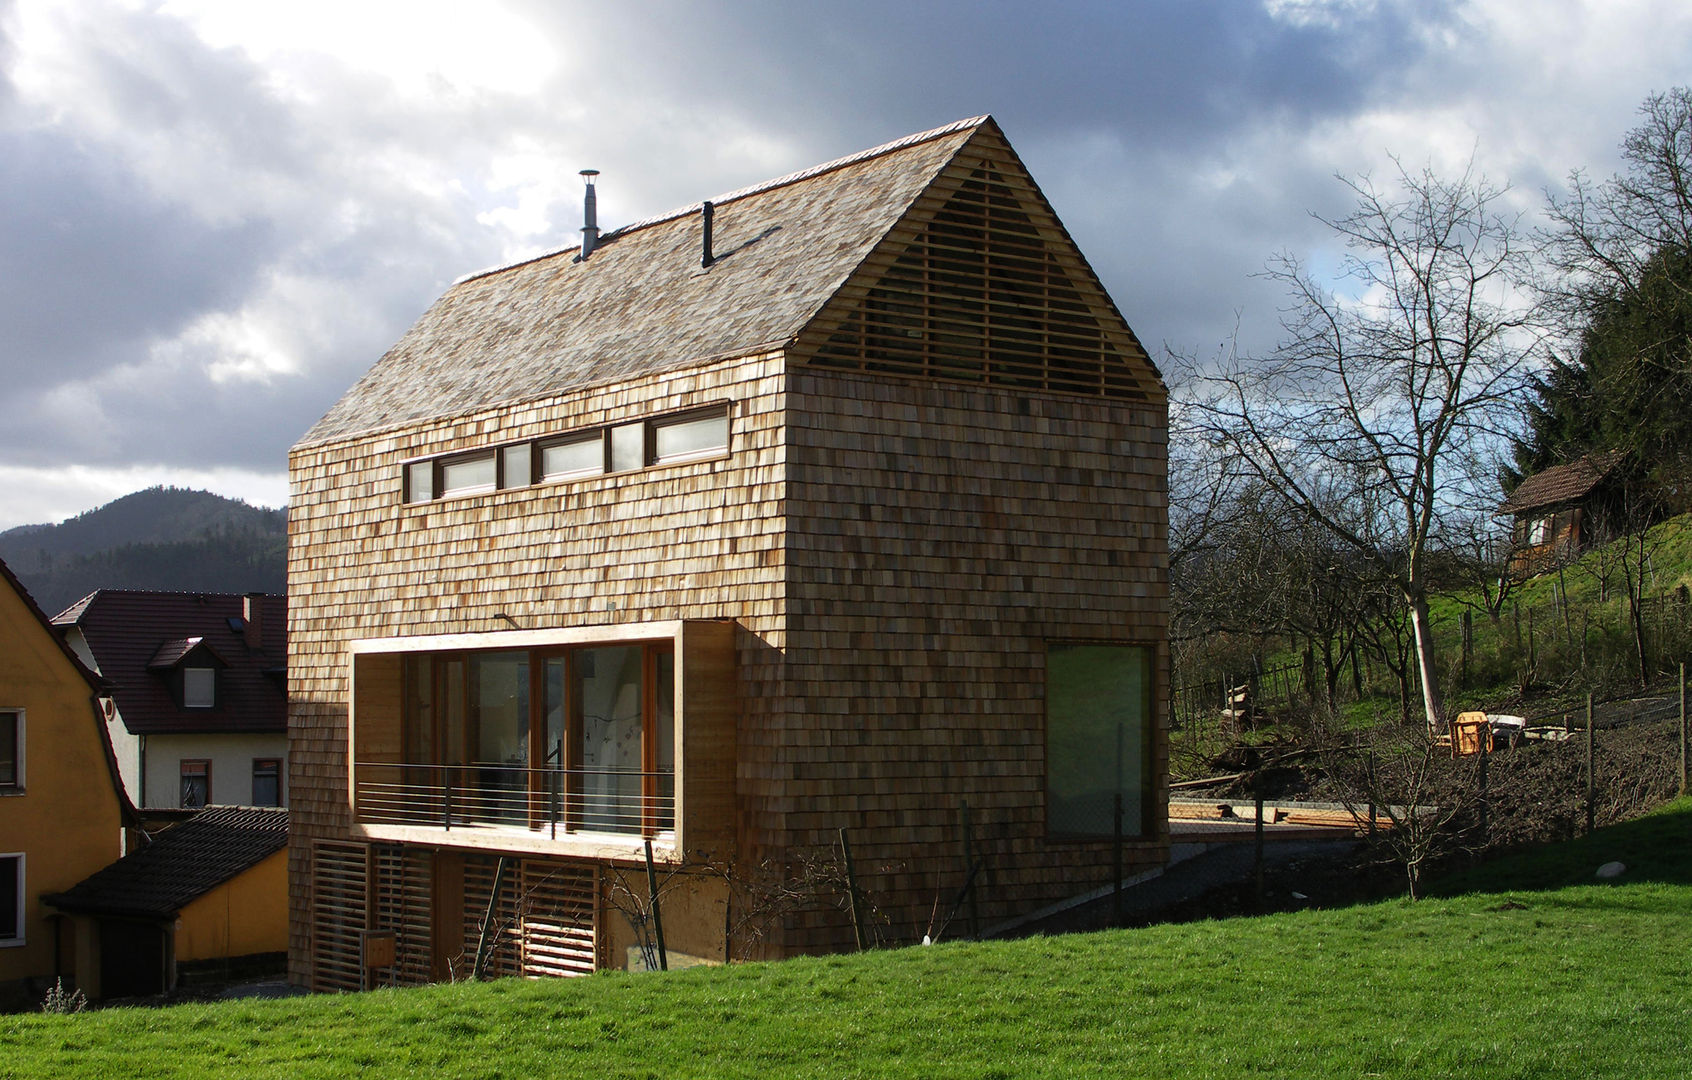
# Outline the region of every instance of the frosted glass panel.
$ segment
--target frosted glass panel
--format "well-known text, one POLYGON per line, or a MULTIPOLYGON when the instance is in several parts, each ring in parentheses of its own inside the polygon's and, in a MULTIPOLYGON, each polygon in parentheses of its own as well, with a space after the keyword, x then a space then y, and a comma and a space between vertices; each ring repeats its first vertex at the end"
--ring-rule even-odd
POLYGON ((1151 661, 1148 648, 1101 645, 1053 645, 1048 648, 1046 696, 1048 830, 1055 834, 1112 836, 1116 796, 1121 794, 1124 836, 1138 836, 1144 832, 1143 807, 1148 780, 1151 661))
POLYGON ((611 429, 611 471, 621 471, 641 468, 646 465, 645 454, 645 425, 641 423, 624 425, 611 429))
POLYGON ((655 459, 658 463, 716 454, 726 450, 728 438, 728 418, 725 412, 668 423, 654 422, 655 459))
POLYGON ((604 471, 604 443, 602 434, 594 433, 593 435, 545 445, 541 449, 541 478, 548 481, 574 477, 597 475, 604 471))
POLYGON ((470 457, 460 458, 441 463, 441 492, 443 496, 493 490, 495 483, 495 456, 492 450, 470 457))

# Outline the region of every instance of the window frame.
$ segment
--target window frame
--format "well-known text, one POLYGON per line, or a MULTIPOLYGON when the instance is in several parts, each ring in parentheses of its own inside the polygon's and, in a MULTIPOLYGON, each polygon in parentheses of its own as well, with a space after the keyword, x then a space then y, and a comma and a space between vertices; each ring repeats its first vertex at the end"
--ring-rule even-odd
MULTIPOLYGON (((26 885, 27 869, 26 865, 27 853, 20 852, 0 852, 0 881, 10 875, 11 879, 9 887, 13 889, 16 916, 12 928, 0 927, 0 949, 22 947, 28 944, 26 929, 27 890, 26 885), (9 862, 13 863, 15 868, 8 876, 3 868, 9 862)), ((7 888, 7 884, 0 884, 0 888, 7 888)))
POLYGON ((732 457, 734 400, 721 400, 644 417, 607 423, 487 446, 401 459, 401 506, 416 507, 451 498, 473 497, 527 487, 591 479, 603 476, 626 476, 651 468, 677 466, 732 457), (721 415, 724 435, 721 444, 660 457, 656 448, 661 430, 721 415), (547 474, 543 464, 547 449, 567 445, 598 443, 598 465, 547 474), (453 465, 492 456, 494 482, 450 490, 445 488, 445 470, 453 465), (617 431, 638 428, 639 463, 614 468, 613 449, 617 431), (520 448, 528 458, 527 475, 512 475, 507 460, 520 448))
MULTIPOLYGON (((1054 649, 1088 647, 1138 650, 1144 657, 1145 666, 1140 706, 1139 830, 1124 829, 1123 839, 1131 843, 1155 839, 1156 813, 1155 757, 1158 714, 1158 650, 1154 643, 1142 641, 1052 640, 1044 642, 1044 663, 1042 667, 1042 711, 1044 762, 1042 791, 1045 840, 1056 843, 1095 843, 1112 840, 1115 825, 1096 832, 1055 829, 1053 823, 1052 675, 1051 658, 1054 649)), ((1125 817, 1129 806, 1124 800, 1125 817)))
MULTIPOLYGON (((674 832, 677 810, 674 804, 678 745, 675 710, 676 645, 672 638, 616 640, 525 647, 449 649, 406 654, 400 724, 402 764, 426 768, 447 764, 469 770, 488 765, 475 760, 474 747, 478 744, 480 719, 476 714, 470 668, 477 658, 501 653, 524 657, 528 680, 526 773, 530 831, 541 829, 549 806, 545 672, 548 660, 561 660, 564 700, 562 760, 556 764, 565 786, 557 794, 567 800, 580 794, 573 785, 583 767, 585 726, 578 699, 579 660, 588 652, 611 648, 640 649, 641 713, 641 832, 612 831, 615 835, 658 837, 674 832), (669 724, 670 759, 659 758, 661 693, 657 684, 664 656, 670 657, 671 690, 669 724), (669 813, 660 808, 666 795, 661 775, 669 775, 669 813), (448 674, 448 665, 462 664, 461 677, 454 681, 448 674), (461 727, 454 729, 447 715, 456 711, 461 727), (425 708, 430 716, 426 722, 416 718, 425 708), (418 692, 426 688, 428 701, 419 700, 418 692)), ((571 824, 570 832, 595 833, 571 824)))
POLYGON ((26 791, 26 710, 22 708, 0 708, 0 716, 9 716, 12 720, 11 746, 13 769, 13 779, 9 782, 0 781, 0 796, 23 795, 26 791))
MULTIPOLYGON (((282 759, 274 757, 252 758, 251 786, 250 797, 254 806, 280 807, 284 805, 283 796, 283 778, 282 759), (265 766, 271 770, 275 785, 275 800, 268 802, 260 801, 258 794, 258 787, 261 771, 265 766)), ((209 793, 209 771, 208 773, 208 795, 209 793)))
POLYGON ((190 809, 203 809, 212 805, 212 759, 179 759, 179 808, 190 809), (196 774, 204 781, 204 801, 197 805, 191 804, 185 801, 186 792, 182 784, 196 774), (194 765, 203 766, 203 771, 197 774, 188 772, 189 767, 194 765))

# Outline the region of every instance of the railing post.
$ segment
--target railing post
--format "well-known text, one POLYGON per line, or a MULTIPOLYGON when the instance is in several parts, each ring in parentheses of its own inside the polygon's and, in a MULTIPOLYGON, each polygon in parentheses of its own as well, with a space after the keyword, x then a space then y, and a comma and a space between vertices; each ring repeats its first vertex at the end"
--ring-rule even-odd
POLYGON ((452 766, 443 766, 443 829, 449 832, 452 826, 452 809, 453 793, 452 766))

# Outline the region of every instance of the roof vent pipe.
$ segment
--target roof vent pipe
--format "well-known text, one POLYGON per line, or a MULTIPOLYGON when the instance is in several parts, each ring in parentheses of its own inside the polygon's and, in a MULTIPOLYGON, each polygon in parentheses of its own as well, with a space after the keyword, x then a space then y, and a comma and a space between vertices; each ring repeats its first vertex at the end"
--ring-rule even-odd
POLYGON ((702 203, 702 223, 703 231, 702 235, 703 245, 701 265, 703 269, 711 267, 714 261, 713 250, 713 230, 714 204, 708 200, 702 203))
POLYGON ((599 234, 597 223, 597 204, 595 186, 595 179, 600 171, 595 169, 584 169, 580 173, 586 184, 585 190, 581 249, 577 260, 586 260, 597 245, 599 234))

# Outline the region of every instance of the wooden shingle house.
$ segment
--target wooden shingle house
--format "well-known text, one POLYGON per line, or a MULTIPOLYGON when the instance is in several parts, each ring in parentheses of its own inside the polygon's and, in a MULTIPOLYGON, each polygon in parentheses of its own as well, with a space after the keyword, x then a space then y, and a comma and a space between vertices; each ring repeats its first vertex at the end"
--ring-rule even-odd
POLYGON ((645 844, 650 842, 670 963, 850 948, 855 932, 837 882, 844 828, 866 935, 915 941, 962 905, 983 928, 1104 885, 1115 875, 1112 840, 1119 805, 1128 875, 1166 860, 1166 395, 1158 372, 993 120, 983 117, 940 128, 598 236, 589 223, 582 246, 460 279, 294 447, 290 460, 291 977, 321 989, 444 978, 462 971, 556 975, 630 965, 649 933, 645 844))

